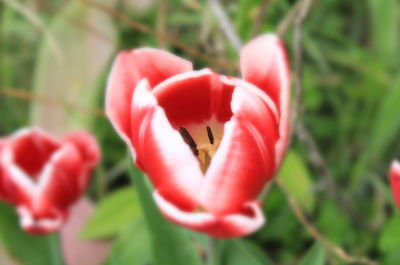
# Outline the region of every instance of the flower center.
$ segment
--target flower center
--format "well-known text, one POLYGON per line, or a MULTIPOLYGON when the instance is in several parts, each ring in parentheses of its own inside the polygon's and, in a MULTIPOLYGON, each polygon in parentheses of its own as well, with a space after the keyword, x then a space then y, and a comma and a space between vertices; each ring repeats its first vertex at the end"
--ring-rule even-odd
POLYGON ((206 125, 206 130, 207 134, 208 142, 200 142, 196 143, 196 142, 186 128, 182 127, 179 128, 179 131, 186 144, 188 144, 191 149, 193 153, 199 161, 202 172, 205 174, 210 164, 212 159, 216 152, 218 148, 220 143, 220 139, 215 139, 212 131, 210 127, 206 125))

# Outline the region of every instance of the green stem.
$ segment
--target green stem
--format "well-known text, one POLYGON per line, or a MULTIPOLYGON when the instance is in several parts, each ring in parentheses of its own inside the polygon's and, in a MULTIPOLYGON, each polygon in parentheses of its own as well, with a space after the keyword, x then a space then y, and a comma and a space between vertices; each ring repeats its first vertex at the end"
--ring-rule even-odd
POLYGON ((185 231, 165 220, 161 214, 154 201, 151 190, 148 186, 142 173, 135 169, 130 161, 130 174, 136 190, 143 212, 144 218, 150 233, 153 251, 153 265, 202 265, 201 260, 192 243, 185 231))
POLYGON ((61 248, 60 237, 58 233, 54 233, 56 234, 48 235, 47 238, 48 245, 49 251, 51 256, 50 257, 51 265, 65 265, 63 255, 61 248))
POLYGON ((207 258, 207 265, 219 265, 221 264, 220 259, 220 245, 218 239, 216 239, 210 236, 208 241, 207 258))

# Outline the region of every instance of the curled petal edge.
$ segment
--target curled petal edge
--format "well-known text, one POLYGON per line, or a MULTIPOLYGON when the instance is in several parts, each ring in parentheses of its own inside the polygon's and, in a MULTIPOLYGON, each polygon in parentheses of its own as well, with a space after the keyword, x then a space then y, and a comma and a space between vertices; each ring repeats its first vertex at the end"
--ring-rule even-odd
POLYGON ((279 127, 280 137, 276 145, 276 170, 278 170, 285 154, 287 147, 290 128, 289 122, 290 80, 289 66, 284 46, 277 35, 270 33, 259 36, 248 43, 242 48, 240 56, 241 56, 240 62, 242 75, 245 80, 259 87, 261 90, 270 95, 278 106, 280 117, 279 127))
POLYGON ((246 215, 242 213, 238 213, 217 217, 205 212, 185 212, 178 208, 163 197, 156 191, 155 191, 153 195, 158 206, 163 215, 170 221, 193 230, 206 233, 216 238, 225 238, 240 237, 248 235, 256 231, 265 223, 265 219, 262 213, 259 202, 257 201, 250 202, 245 205, 246 210, 250 211, 252 215, 246 215))
POLYGON ((129 111, 133 94, 136 86, 142 79, 147 78, 153 87, 164 80, 183 72, 191 71, 193 68, 191 62, 165 51, 151 48, 143 48, 127 51, 120 52, 115 60, 107 83, 106 100, 105 102, 106 114, 119 136, 127 143, 134 158, 136 157, 136 153, 130 141, 130 113, 129 111))

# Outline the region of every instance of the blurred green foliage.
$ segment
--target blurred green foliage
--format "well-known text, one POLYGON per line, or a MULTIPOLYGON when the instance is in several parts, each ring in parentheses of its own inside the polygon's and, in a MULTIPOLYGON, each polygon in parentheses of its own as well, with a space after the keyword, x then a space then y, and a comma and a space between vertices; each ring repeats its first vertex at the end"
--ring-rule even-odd
MULTIPOLYGON (((21 3, 43 23, 45 30, 39 28, 20 10, 0 0, 0 134, 5 135, 33 122, 60 131, 73 127, 91 128, 98 137, 103 150, 103 162, 95 176, 90 194, 98 203, 97 210, 80 235, 87 239, 110 239, 113 243, 107 264, 147 264, 152 260, 150 248, 152 242, 134 193, 129 194, 129 179, 125 161, 125 147, 104 118, 90 110, 102 108, 105 82, 113 56, 118 50, 142 46, 162 47, 191 60, 198 69, 206 66, 227 74, 239 75, 238 71, 211 64, 204 58, 195 57, 160 36, 166 34, 197 50, 214 57, 236 62, 238 56, 220 30, 218 23, 204 0, 173 0, 138 6, 137 1, 98 1, 117 12, 162 34, 151 34, 144 31, 111 12, 79 1, 54 0, 42 1, 12 1, 21 3), (39 98, 28 96, 28 100, 5 93, 3 89, 35 93, 39 98), (49 34, 65 61, 61 66, 57 64, 54 49, 45 34, 49 34), (47 117, 60 112, 61 122, 55 124, 47 117), (51 105, 43 97, 54 101, 51 105)), ((301 121, 313 137, 325 160, 338 194, 332 197, 332 188, 310 158, 310 151, 305 143, 294 136, 290 151, 280 173, 283 182, 308 218, 326 238, 355 256, 366 256, 384 265, 400 265, 400 218, 393 205, 387 180, 387 170, 391 160, 400 155, 400 3, 396 0, 340 1, 315 1, 303 28, 303 90, 301 121)), ((224 264, 260 264, 299 264, 303 265, 344 264, 344 261, 315 241, 298 221, 281 190, 273 185, 263 205, 268 222, 260 231, 244 240, 230 240, 223 243, 224 264)), ((274 31, 295 4, 292 0, 269 0, 265 10, 261 10, 264 0, 226 0, 222 3, 244 43, 261 32, 274 31)), ((31 238, 23 235, 15 223, 16 217, 9 207, 0 204, 0 247, 23 264, 52 264, 46 251, 46 238, 31 238)), ((293 58, 293 31, 291 27, 283 36, 288 49, 289 57, 293 58)), ((200 252, 205 249, 201 235, 191 235, 200 252)))

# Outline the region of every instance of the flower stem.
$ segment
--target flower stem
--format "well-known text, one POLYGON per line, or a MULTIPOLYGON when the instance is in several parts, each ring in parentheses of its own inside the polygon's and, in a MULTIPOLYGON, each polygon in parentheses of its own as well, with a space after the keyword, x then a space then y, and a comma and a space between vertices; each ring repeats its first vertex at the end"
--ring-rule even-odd
POLYGON ((51 256, 50 255, 51 264, 54 265, 65 265, 63 256, 61 248, 60 238, 58 233, 54 233, 56 234, 48 235, 47 238, 49 251, 51 256))
POLYGON ((220 265, 220 245, 218 239, 216 239, 210 236, 209 239, 208 243, 207 256, 207 265, 220 265))

